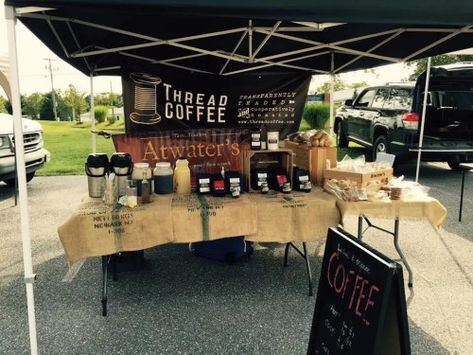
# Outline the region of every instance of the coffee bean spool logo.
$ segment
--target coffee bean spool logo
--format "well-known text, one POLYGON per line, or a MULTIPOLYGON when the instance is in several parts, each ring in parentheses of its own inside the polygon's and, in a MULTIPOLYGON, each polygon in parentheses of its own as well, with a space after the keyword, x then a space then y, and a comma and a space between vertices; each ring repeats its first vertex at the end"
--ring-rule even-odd
POLYGON ((157 86, 163 81, 159 77, 144 73, 130 73, 130 79, 135 83, 134 104, 134 111, 130 115, 130 120, 136 124, 149 125, 156 124, 161 121, 161 117, 157 112, 157 86))

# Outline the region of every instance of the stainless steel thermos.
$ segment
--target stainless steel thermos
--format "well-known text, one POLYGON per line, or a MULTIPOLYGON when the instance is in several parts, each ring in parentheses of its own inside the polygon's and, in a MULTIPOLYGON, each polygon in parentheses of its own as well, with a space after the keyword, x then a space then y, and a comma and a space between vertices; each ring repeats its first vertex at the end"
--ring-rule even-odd
POLYGON ((105 177, 108 171, 109 167, 109 163, 107 155, 103 153, 94 153, 89 155, 85 164, 85 169, 88 179, 88 188, 89 196, 95 198, 103 196, 105 188, 105 177))
POLYGON ((116 152, 118 153, 113 153, 110 159, 110 172, 115 172, 115 181, 117 188, 117 192, 118 196, 122 196, 126 194, 127 182, 131 173, 132 175, 133 167, 133 163, 130 154, 121 152, 116 152))

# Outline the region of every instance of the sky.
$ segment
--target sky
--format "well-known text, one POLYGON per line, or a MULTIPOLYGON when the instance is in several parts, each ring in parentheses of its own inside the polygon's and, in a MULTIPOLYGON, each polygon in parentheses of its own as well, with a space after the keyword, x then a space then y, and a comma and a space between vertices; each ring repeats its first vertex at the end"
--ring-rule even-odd
MULTIPOLYGON (((59 58, 52 52, 22 24, 17 22, 17 44, 20 81, 20 93, 29 95, 34 92, 46 92, 51 90, 51 83, 49 73, 46 67, 47 61, 43 58, 53 58, 53 76, 55 89, 66 90, 69 84, 73 84, 81 92, 90 93, 90 78, 83 74, 59 58)), ((391 64, 371 70, 353 72, 339 75, 341 79, 348 83, 365 82, 369 85, 379 85, 389 82, 398 82, 408 77, 413 70, 404 64, 391 64)), ((114 92, 121 93, 121 81, 119 77, 101 76, 94 79, 94 91, 98 93, 110 91, 111 84, 114 92)), ((8 46, 6 30, 6 22, 4 18, 4 7, 0 5, 0 55, 8 56, 8 46)), ((313 77, 309 91, 313 91, 330 78, 325 75, 318 75, 313 77)), ((5 95, 0 87, 0 95, 5 95)))
MULTIPOLYGON (((37 37, 18 21, 16 26, 20 89, 21 94, 30 94, 34 92, 46 92, 51 90, 51 84, 49 72, 46 68, 47 62, 44 58, 50 58, 54 59, 52 66, 55 71, 53 72, 54 84, 55 89, 66 90, 69 84, 73 84, 81 92, 90 93, 90 78, 77 70, 58 57, 43 44, 37 37)), ((121 93, 121 81, 119 77, 103 76, 94 78, 94 91, 98 93, 110 91, 110 82, 114 92, 121 93)), ((6 29, 6 22, 4 18, 4 11, 3 2, 0 2, 0 56, 8 56, 8 45, 6 29)), ((0 87, 0 95, 6 96, 0 87)))

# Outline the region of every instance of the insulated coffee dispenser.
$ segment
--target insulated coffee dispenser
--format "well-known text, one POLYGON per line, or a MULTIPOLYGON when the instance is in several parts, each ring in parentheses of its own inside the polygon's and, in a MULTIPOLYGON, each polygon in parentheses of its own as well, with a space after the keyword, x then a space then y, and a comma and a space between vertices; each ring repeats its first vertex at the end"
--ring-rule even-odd
POLYGON ((118 196, 122 196, 126 194, 127 181, 133 169, 133 163, 130 154, 121 152, 117 152, 112 154, 110 161, 110 172, 114 172, 116 176, 115 180, 117 188, 117 192, 118 196))
POLYGON ((103 196, 105 187, 105 176, 108 172, 109 166, 108 156, 103 153, 93 153, 89 154, 87 160, 85 164, 85 171, 88 177, 88 188, 89 196, 95 198, 103 196))

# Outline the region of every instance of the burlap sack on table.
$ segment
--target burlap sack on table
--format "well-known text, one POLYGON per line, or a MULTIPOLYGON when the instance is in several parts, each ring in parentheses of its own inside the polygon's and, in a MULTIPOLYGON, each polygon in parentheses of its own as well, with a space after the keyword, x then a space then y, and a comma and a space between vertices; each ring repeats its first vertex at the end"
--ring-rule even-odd
POLYGON ((445 221, 447 214, 446 208, 436 199, 429 197, 423 197, 415 199, 411 199, 393 200, 387 199, 375 201, 363 201, 357 202, 337 201, 337 205, 342 215, 342 219, 349 215, 363 215, 374 218, 417 220, 423 219, 427 219, 434 228, 439 228, 445 221))
POLYGON ((141 250, 173 241, 173 229, 171 213, 171 207, 172 195, 164 195, 160 196, 153 196, 153 202, 132 209, 125 207, 106 207, 100 199, 86 199, 79 208, 63 225, 58 228, 58 233, 67 258, 70 265, 82 258, 112 254, 117 252, 141 250))
POLYGON ((257 232, 253 235, 247 235, 248 240, 260 242, 278 242, 282 243, 293 242, 311 242, 325 240, 328 228, 339 225, 340 219, 339 211, 336 206, 336 198, 326 193, 319 189, 314 189, 311 193, 298 192, 294 192, 290 194, 272 193, 267 195, 257 194, 251 194, 250 198, 253 203, 256 204, 258 213, 257 218, 258 225, 257 232))
POLYGON ((257 228, 256 221, 256 207, 250 200, 248 194, 244 194, 236 199, 229 197, 215 197, 207 195, 202 195, 192 194, 190 195, 174 195, 172 203, 172 215, 175 243, 186 243, 217 239, 221 238, 246 235, 255 233, 257 228))

